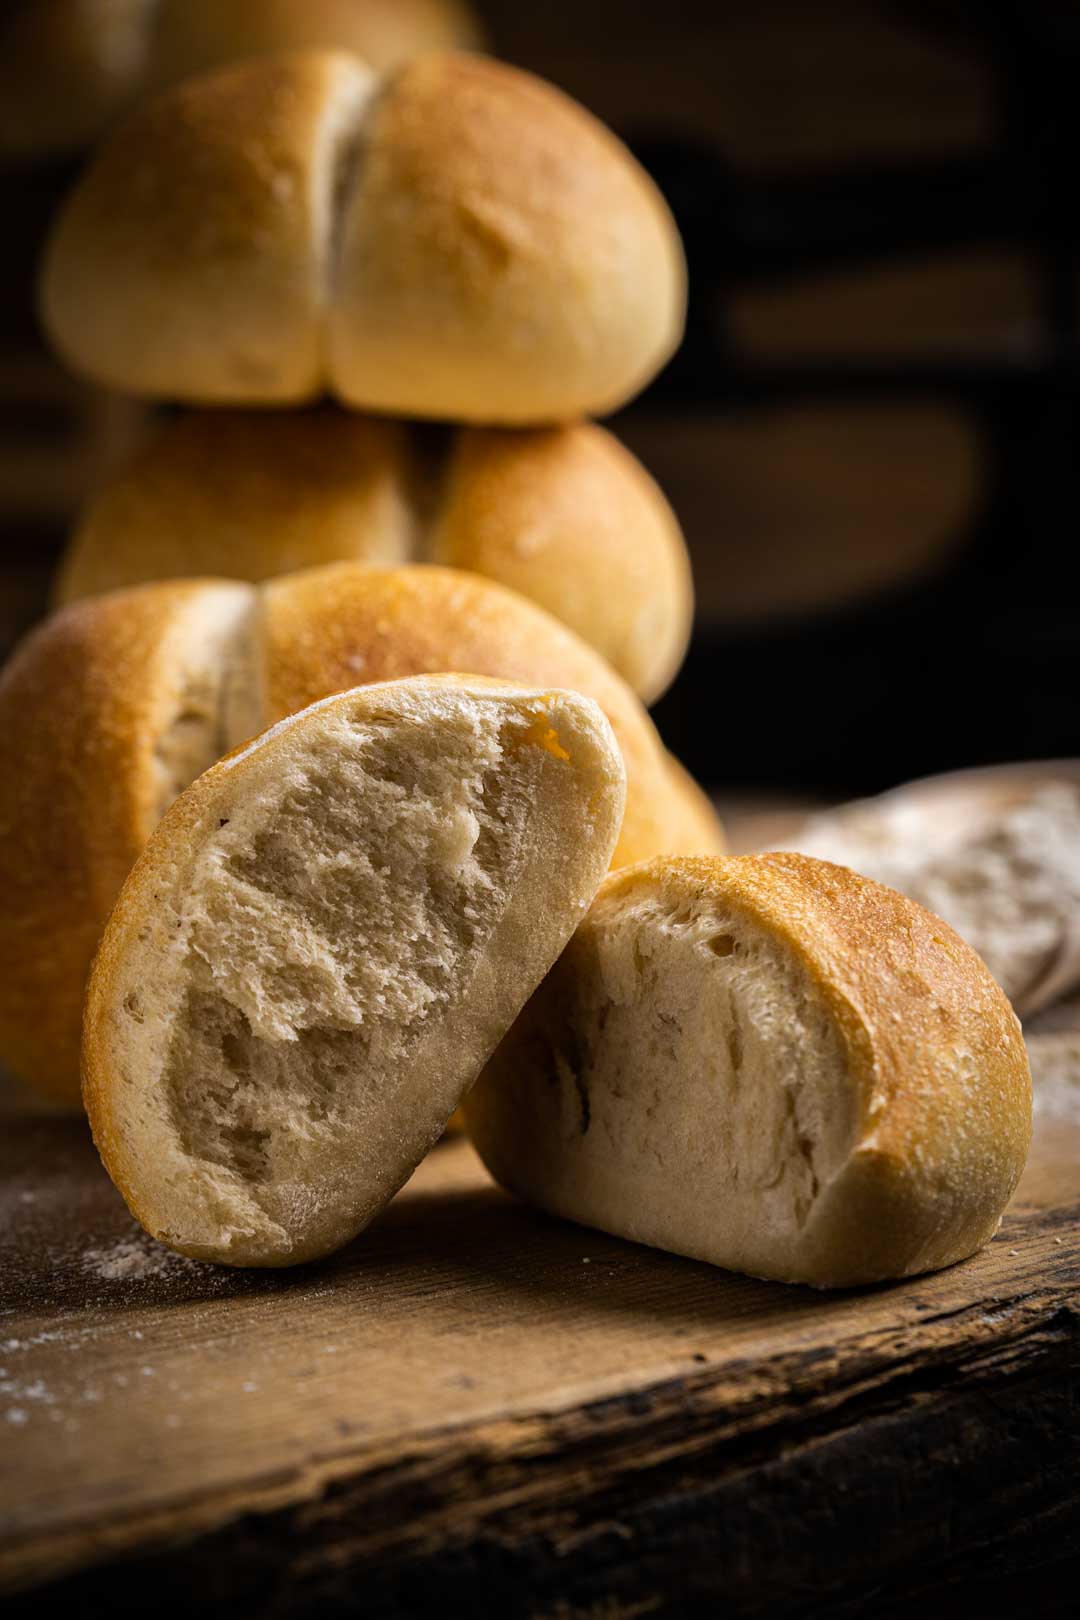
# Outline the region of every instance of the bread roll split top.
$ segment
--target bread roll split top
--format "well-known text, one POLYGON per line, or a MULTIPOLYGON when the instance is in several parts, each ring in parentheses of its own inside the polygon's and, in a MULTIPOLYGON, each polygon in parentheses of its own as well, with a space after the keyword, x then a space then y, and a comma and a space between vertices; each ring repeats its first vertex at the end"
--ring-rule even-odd
POLYGON ((307 401, 328 390, 349 406, 395 414, 509 425, 554 421, 612 409, 638 391, 670 355, 682 332, 685 270, 674 224, 656 189, 616 139, 568 98, 525 73, 480 57, 438 53, 410 63, 380 84, 360 60, 336 53, 298 52, 259 59, 190 81, 152 101, 108 138, 59 217, 46 257, 42 287, 43 320, 61 356, 77 370, 125 392, 202 404, 280 404, 307 401))
POLYGON ((676 518, 652 478, 619 442, 595 424, 521 432, 493 429, 411 430, 396 421, 323 408, 300 412, 191 412, 169 423, 87 507, 58 577, 59 602, 158 579, 219 575, 254 581, 340 559, 382 564, 428 561, 472 571, 516 589, 555 615, 600 651, 646 702, 659 696, 680 665, 690 633, 692 594, 689 561, 676 518))
POLYGON ((539 688, 577 688, 601 705, 617 736, 631 784, 615 859, 629 862, 665 849, 719 849, 721 830, 707 798, 669 759, 640 703, 599 656, 540 609, 483 579, 441 568, 382 569, 343 564, 299 573, 262 587, 207 580, 149 585, 72 604, 32 633, 0 676, 0 882, 7 900, 0 916, 0 1058, 30 1084, 69 1104, 77 1102, 80 1007, 90 960, 123 878, 161 814, 180 792, 232 746, 316 700, 362 683, 457 669, 539 688))
POLYGON ((795 854, 730 859, 658 859, 611 875, 562 958, 505 1039, 466 1105, 467 1125, 488 1168, 505 1186, 555 1212, 629 1238, 754 1275, 821 1286, 849 1286, 931 1270, 963 1259, 991 1238, 1022 1171, 1031 1130, 1031 1081, 1018 1021, 982 961, 946 924, 904 897, 839 867, 795 854))
POLYGON ((86 998, 84 1069, 87 1110, 103 1160, 135 1213, 154 1236, 199 1259, 242 1265, 288 1265, 324 1255, 355 1236, 381 1209, 433 1144, 494 1046, 578 923, 609 863, 621 815, 626 777, 614 738, 597 705, 575 693, 526 691, 472 678, 429 677, 363 688, 325 701, 284 722, 204 774, 175 804, 131 871, 106 930, 86 998))

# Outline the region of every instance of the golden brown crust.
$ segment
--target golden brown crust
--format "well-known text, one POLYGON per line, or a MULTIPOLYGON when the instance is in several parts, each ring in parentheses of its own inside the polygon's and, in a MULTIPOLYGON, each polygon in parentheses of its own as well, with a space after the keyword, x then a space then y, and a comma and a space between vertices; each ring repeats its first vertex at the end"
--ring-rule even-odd
POLYGON ((83 986, 102 928, 121 885, 155 825, 159 790, 153 752, 175 693, 171 683, 169 632, 176 617, 204 588, 198 581, 148 588, 75 605, 54 616, 25 640, 0 677, 0 724, 5 764, 0 776, 0 888, 5 896, 0 938, 0 1040, 5 1062, 28 1083, 67 1104, 78 1104, 78 1057, 83 986))
POLYGON ((124 391, 200 403, 298 403, 330 388, 352 407, 431 418, 515 424, 562 420, 622 404, 652 376, 678 343, 684 317, 685 271, 677 231, 657 190, 619 142, 575 104, 533 77, 477 56, 434 53, 406 66, 373 96, 373 80, 358 59, 319 51, 260 58, 189 82, 151 103, 110 137, 61 214, 46 256, 41 300, 46 329, 70 365, 124 391))
POLYGON ((515 680, 529 686, 569 686, 594 699, 608 716, 626 761, 628 777, 627 809, 615 861, 619 865, 648 858, 659 851, 709 853, 723 848, 719 823, 698 792, 676 776, 652 724, 631 691, 593 650, 547 614, 518 595, 475 576, 444 568, 369 569, 339 564, 272 582, 263 589, 261 614, 267 718, 271 720, 296 711, 322 695, 361 683, 450 670, 515 680))
POLYGON ((55 592, 60 602, 153 579, 212 574, 257 581, 289 571, 341 560, 394 564, 422 558, 482 574, 536 601, 594 646, 648 703, 658 696, 681 662, 689 633, 693 599, 688 558, 677 520, 652 479, 614 437, 592 423, 537 431, 466 430, 445 437, 440 453, 421 462, 418 437, 400 423, 324 407, 306 412, 191 412, 169 423, 120 475, 90 502, 68 549, 55 592))
POLYGON ((315 397, 322 389, 324 272, 341 126, 356 123, 371 82, 368 70, 354 58, 315 52, 258 59, 179 86, 149 103, 110 135, 61 212, 45 257, 41 308, 47 330, 65 361, 122 391, 211 402, 293 402, 315 397))
POLYGON ((817 988, 844 1039, 861 1106, 860 1142, 842 1179, 826 1196, 814 1235, 823 1282, 842 1283, 931 1269, 963 1258, 991 1236, 1023 1169, 1031 1132, 1031 1078, 1019 1022, 982 960, 948 925, 909 899, 842 867, 793 853, 723 859, 661 859, 611 876, 600 891, 604 898, 631 892, 643 882, 697 901, 718 899, 786 943, 817 988))
POLYGON ((600 651, 648 704, 660 696, 680 666, 689 637, 694 602, 689 561, 678 521, 660 490, 635 457, 615 437, 593 424, 515 433, 497 430, 465 430, 455 442, 442 505, 433 536, 431 560, 485 575, 523 594, 554 614, 600 651))
POLYGON ((56 582, 58 603, 153 580, 209 575, 253 581, 333 561, 406 562, 411 557, 416 519, 409 499, 414 457, 405 425, 328 408, 299 412, 190 412, 167 424, 123 472, 90 501, 74 534, 56 582))
POLYGON ((660 194, 614 136, 569 98, 528 74, 484 58, 449 54, 413 61, 391 80, 372 109, 360 178, 344 217, 338 301, 331 318, 331 372, 341 397, 353 406, 476 422, 522 424, 604 413, 631 398, 671 355, 682 333, 686 273, 677 232, 660 194))

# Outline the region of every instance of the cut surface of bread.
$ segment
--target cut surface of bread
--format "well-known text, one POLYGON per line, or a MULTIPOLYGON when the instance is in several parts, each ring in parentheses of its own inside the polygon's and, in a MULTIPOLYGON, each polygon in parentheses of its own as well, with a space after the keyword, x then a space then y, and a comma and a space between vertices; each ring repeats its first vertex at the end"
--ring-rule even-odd
POLYGON ((573 687, 600 704, 615 732, 628 772, 627 810, 613 859, 622 865, 663 851, 715 851, 722 848, 722 829, 708 800, 665 752, 644 708, 600 656, 538 607, 478 577, 438 567, 378 568, 343 564, 296 573, 262 587, 207 580, 147 585, 71 604, 29 637, 0 679, 0 971, 0 1058, 30 1084, 78 1107, 78 1020, 92 955, 124 878, 159 818, 176 796, 226 751, 322 697, 366 683, 457 670, 538 687, 573 687))
POLYGON ((662 853, 718 853, 723 847, 722 830, 712 805, 666 752, 638 698, 591 647, 533 603, 491 581, 447 567, 369 568, 341 563, 268 582, 259 593, 258 627, 262 649, 261 679, 269 720, 279 719, 330 692, 367 680, 385 680, 452 669, 539 686, 569 686, 596 700, 611 722, 628 768, 627 808, 614 863, 622 866, 662 853))
POLYGON ((614 437, 593 423, 530 431, 475 429, 419 433, 398 422, 324 407, 303 412, 191 412, 170 421, 124 470, 89 502, 72 537, 54 592, 58 603, 158 579, 213 575, 256 581, 338 560, 388 565, 425 560, 476 572, 535 600, 595 647, 647 703, 658 697, 678 670, 689 638, 693 606, 689 560, 676 516, 645 469, 614 437))
POLYGON ((41 288, 43 322, 62 358, 74 369, 123 392, 200 404, 295 404, 332 392, 351 408, 505 426, 560 421, 613 409, 642 388, 680 341, 685 309, 685 269, 677 230, 657 189, 616 138, 557 90, 511 67, 465 53, 425 55, 380 82, 359 59, 335 52, 301 51, 265 56, 188 81, 158 96, 109 135, 61 212, 45 255, 41 288))
POLYGON ((190 1255, 240 1265, 286 1265, 328 1253, 365 1227, 430 1148, 491 1051, 576 926, 607 869, 622 813, 625 773, 610 728, 596 705, 574 693, 524 691, 477 679, 448 677, 370 686, 323 702, 276 727, 205 774, 173 807, 130 874, 104 936, 88 993, 84 1045, 84 1096, 102 1158, 139 1219, 157 1237, 190 1255))
POLYGON ((658 860, 612 875, 562 957, 501 1045, 466 1104, 467 1125, 489 1170, 509 1189, 559 1214, 629 1238, 752 1275, 819 1286, 847 1286, 923 1272, 963 1259, 992 1237, 1023 1168, 1031 1129, 1031 1081, 1017 1019, 983 963, 946 925, 907 899, 844 869, 797 855, 718 860, 658 860))

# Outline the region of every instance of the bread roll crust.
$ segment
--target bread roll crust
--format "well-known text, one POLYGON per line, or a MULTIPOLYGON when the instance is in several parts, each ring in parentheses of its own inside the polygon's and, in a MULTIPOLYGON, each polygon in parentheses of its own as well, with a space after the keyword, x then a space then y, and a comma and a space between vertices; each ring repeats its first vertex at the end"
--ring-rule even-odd
POLYGON ((416 477, 415 454, 405 425, 387 420, 323 408, 300 412, 190 412, 167 424, 85 508, 61 565, 54 593, 58 604, 158 580, 196 576, 228 577, 253 582, 336 561, 406 563, 414 556, 417 521, 411 494, 416 477))
POLYGON ((488 59, 451 54, 416 59, 391 80, 372 108, 359 176, 343 220, 338 292, 330 322, 331 375, 344 402, 363 408, 468 421, 526 424, 607 412, 632 397, 671 355, 682 333, 686 275, 677 232, 660 194, 613 135, 570 99, 530 75, 488 59))
MULTIPOLYGON (((843 869, 798 854, 706 860, 661 858, 611 875, 575 941, 506 1042, 465 1106, 468 1126, 492 1173, 507 1185, 559 1212, 736 1269, 819 1286, 848 1286, 935 1269, 966 1257, 991 1238, 1023 1168, 1031 1131, 1031 1079, 1018 1021, 981 960, 946 924, 904 897, 843 869), (561 1151, 556 1106, 538 1084, 523 1078, 528 1030, 566 1015, 575 968, 613 919, 644 894, 688 916, 714 906, 771 940, 801 970, 843 1057, 833 1078, 836 1118, 848 1114, 853 1140, 835 1172, 814 1193, 810 1212, 797 1237, 768 1249, 769 1234, 756 1233, 743 1251, 720 1227, 702 1237, 702 1187, 681 1174, 677 1146, 665 1144, 670 1188, 665 1209, 650 1209, 641 1187, 634 1190, 634 1151, 649 1155, 647 1120, 639 1149, 584 1137, 561 1151), (684 1245, 678 1232, 695 1233, 684 1245)), ((714 1091, 704 1084, 698 1098, 701 1115, 682 1124, 703 1136, 724 1128, 714 1091)), ((629 1098, 656 1090, 643 1049, 639 1073, 619 1079, 629 1098)), ((706 967, 698 994, 709 995, 706 967)), ((576 1032, 586 1047, 592 1028, 576 1032)))
POLYGON ((682 333, 686 275, 677 231, 656 189, 617 140, 566 97, 524 73, 469 55, 435 54, 408 65, 378 88, 358 59, 329 53, 300 52, 262 58, 197 79, 162 95, 112 134, 62 211, 46 255, 42 287, 44 325, 69 365, 126 392, 198 403, 277 404, 308 400, 330 387, 347 405, 394 414, 512 425, 560 420, 613 408, 633 395, 667 359, 682 333))
POLYGON ((323 328, 327 265, 339 168, 375 82, 363 63, 345 56, 312 51, 260 59, 181 85, 149 103, 108 137, 58 217, 42 269, 42 311, 45 325, 64 361, 120 391, 217 403, 252 401, 269 404, 301 402, 318 396, 325 380, 323 328))
MULTIPOLYGON (((155 1236, 190 1256, 235 1265, 291 1266, 327 1253, 358 1234, 404 1182, 446 1125, 446 1121, 503 1031, 563 946, 606 870, 621 814, 625 773, 610 729, 595 706, 574 692, 531 692, 460 676, 375 685, 325 700, 281 723, 208 771, 175 803, 129 875, 106 930, 88 988, 83 1055, 84 1096, 96 1144, 133 1213, 155 1236), (412 886, 438 913, 462 855, 441 843, 468 789, 481 812, 504 778, 511 797, 528 783, 509 842, 487 848, 478 891, 498 889, 501 897, 472 951, 454 955, 454 973, 439 993, 393 1012, 398 986, 366 991, 349 977, 350 952, 361 957, 392 945, 401 978, 429 991, 433 941, 422 933, 362 944, 318 931, 319 861, 301 886, 262 852, 284 805, 302 795, 315 775, 320 789, 304 813, 304 853, 339 845, 321 869, 335 898, 351 878, 363 896, 388 849, 406 855, 406 866, 379 871, 390 900, 412 886), (221 1000, 232 1009, 239 986, 227 963, 205 958, 199 923, 221 925, 223 913, 247 913, 257 897, 278 905, 278 938, 251 938, 251 919, 238 914, 231 925, 251 953, 241 978, 244 992, 264 974, 281 996, 291 968, 288 1034, 260 1030, 248 1015, 242 1037, 224 1037, 220 1051, 231 1068, 232 1096, 216 1103, 209 1144, 177 1099, 169 1064, 190 1013, 183 998, 206 964, 221 1000), (404 736, 404 764, 424 755, 421 773, 407 793, 396 779, 403 761, 391 753, 389 815, 405 817, 407 833, 399 847, 382 843, 386 825, 345 776, 344 802, 328 811, 334 755, 366 760, 376 786, 390 735, 404 736), (479 777, 448 784, 441 739, 459 718, 474 774, 482 758, 481 710, 493 711, 502 745, 498 766, 477 798, 479 777), (305 1112, 303 1042, 327 1030, 352 1044, 334 1048, 337 1060, 329 1089, 321 1072, 305 1112), (414 809, 439 777, 429 830, 436 846, 414 844, 414 809), (259 1058, 294 1065, 285 1096, 256 1077, 259 1058), (339 973, 333 1012, 320 1004, 320 983, 339 973), (319 962, 304 956, 303 927, 315 925, 319 962), (229 1053, 238 1039, 254 1049, 243 1060, 229 1053)), ((211 1080, 197 1070, 183 1076, 195 1085, 193 1113, 211 1080)), ((378 933, 394 923, 361 915, 357 924, 378 933)))
POLYGON ((466 430, 456 438, 432 541, 431 560, 486 576, 521 593, 561 619, 601 653, 647 704, 659 697, 675 675, 688 645, 693 611, 693 591, 689 558, 675 514, 647 470, 614 436, 592 423, 568 428, 513 433, 496 430, 466 430))
POLYGON ((213 574, 257 581, 306 567, 347 560, 383 565, 426 560, 479 573, 539 603, 599 651, 647 703, 658 697, 679 667, 691 630, 692 588, 686 547, 672 509, 638 461, 605 430, 592 424, 532 431, 466 429, 441 438, 437 448, 398 422, 325 408, 301 412, 192 412, 168 424, 128 467, 88 504, 69 547, 56 584, 58 602, 158 579, 213 574))

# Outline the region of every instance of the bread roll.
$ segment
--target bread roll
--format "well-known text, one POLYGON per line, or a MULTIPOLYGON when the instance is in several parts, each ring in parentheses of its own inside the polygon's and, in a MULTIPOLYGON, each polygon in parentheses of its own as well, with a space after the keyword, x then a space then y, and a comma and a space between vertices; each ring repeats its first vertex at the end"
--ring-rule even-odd
POLYGON ((220 731, 221 693, 226 662, 222 653, 248 608, 249 588, 223 583, 185 582, 78 603, 29 636, 0 675, 0 890, 0 1054, 7 1066, 58 1102, 76 1102, 82 994, 90 961, 119 888, 163 811, 182 788, 223 753, 230 742, 220 731))
POLYGON ((0 1058, 32 1086, 77 1105, 79 1012, 92 954, 124 877, 166 806, 208 766, 241 741, 317 699, 360 683, 461 669, 541 688, 568 686, 583 691, 606 710, 632 778, 616 859, 626 863, 665 850, 713 851, 720 847, 720 827, 709 803, 670 760, 641 705, 598 655, 536 606, 477 577, 437 568, 377 569, 343 564, 294 575, 262 588, 217 581, 154 584, 70 605, 32 633, 0 676, 0 1020, 0 1058))
POLYGON ((967 1257, 991 1238, 1022 1171, 1031 1131, 1031 1081, 1018 1021, 982 962, 946 925, 914 903, 847 870, 795 854, 720 860, 656 860, 610 877, 568 948, 501 1046, 465 1105, 468 1127, 488 1168, 504 1186, 556 1213, 625 1237, 757 1276, 824 1287, 856 1285, 933 1270, 967 1257))
POLYGON ((14 4, 9 0, 0 23, 0 159, 23 161, 61 156, 90 142, 131 98, 147 64, 149 0, 25 0, 14 4))
POLYGON ((198 1260, 280 1267, 316 1258, 340 1247, 368 1225, 424 1157, 497 1042, 570 936, 607 869, 621 817, 626 777, 611 730, 597 706, 577 693, 523 691, 466 677, 427 678, 367 687, 317 704, 209 770, 174 805, 126 881, 102 941, 88 991, 83 1052, 86 1107, 102 1158, 135 1215, 154 1236, 198 1260))
POLYGON ((420 52, 479 44, 478 28, 460 0, 303 0, 164 0, 10 0, 0 27, 0 157, 40 159, 70 152, 90 142, 124 108, 151 87, 163 86, 215 66, 265 52, 308 47, 351 50, 381 72, 420 52))
POLYGON ((58 577, 59 602, 160 578, 219 575, 255 581, 336 559, 386 563, 429 560, 470 570, 511 586, 546 608, 599 650, 646 702, 661 695, 687 649, 692 607, 690 569, 678 522, 658 488, 634 457, 603 429, 587 424, 531 432, 471 429, 424 437, 393 421, 323 408, 298 413, 194 412, 176 419, 86 507, 58 577))
POLYGON ((160 579, 219 576, 256 582, 307 567, 345 560, 389 564, 411 561, 420 542, 423 469, 408 428, 402 423, 325 408, 301 412, 192 412, 173 417, 85 507, 61 565, 53 595, 58 604, 160 579))
POLYGON ((150 103, 107 140, 58 219, 43 268, 42 307, 46 328, 69 365, 125 392, 204 404, 305 402, 329 389, 348 405, 388 413, 506 425, 555 421, 614 408, 637 392, 668 357, 682 333, 685 275, 678 233, 657 190, 613 136, 559 92, 526 74, 479 57, 437 53, 409 64, 379 86, 358 58, 305 51, 263 58, 188 82, 150 103))

